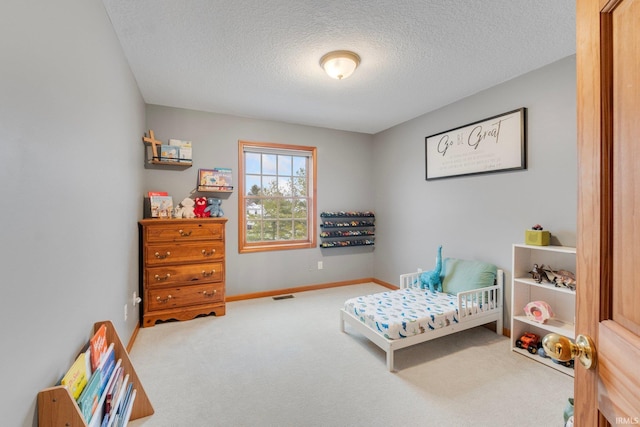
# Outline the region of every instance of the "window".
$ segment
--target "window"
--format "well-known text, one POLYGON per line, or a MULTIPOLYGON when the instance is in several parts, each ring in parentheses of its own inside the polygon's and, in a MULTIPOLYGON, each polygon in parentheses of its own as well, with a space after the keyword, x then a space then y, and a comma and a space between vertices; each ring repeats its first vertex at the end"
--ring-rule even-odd
POLYGON ((316 183, 316 147, 309 147, 279 144, 239 141, 239 253, 275 250, 309 248, 316 246, 316 183))

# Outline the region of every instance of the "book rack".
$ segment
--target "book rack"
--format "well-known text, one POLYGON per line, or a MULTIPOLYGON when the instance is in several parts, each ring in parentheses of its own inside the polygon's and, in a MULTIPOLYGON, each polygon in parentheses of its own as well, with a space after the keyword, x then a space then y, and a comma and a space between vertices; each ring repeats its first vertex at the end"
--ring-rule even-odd
POLYGON ((142 136, 143 144, 151 146, 151 158, 148 159, 148 165, 170 166, 181 168, 187 168, 192 166, 192 159, 181 159, 170 157, 163 157, 159 151, 158 147, 162 147, 163 143, 155 138, 153 130, 149 130, 149 136, 142 136))
MULTIPOLYGON (((59 385, 39 391, 37 399, 38 413, 38 427, 75 426, 88 426, 76 401, 65 386, 59 385)), ((103 321, 94 323, 94 334, 103 323, 107 325, 107 342, 114 343, 114 350, 116 359, 121 358, 121 365, 129 376, 129 382, 133 382, 133 387, 137 392, 133 405, 130 419, 133 420, 152 415, 154 410, 133 366, 126 349, 119 337, 111 321, 103 321)))

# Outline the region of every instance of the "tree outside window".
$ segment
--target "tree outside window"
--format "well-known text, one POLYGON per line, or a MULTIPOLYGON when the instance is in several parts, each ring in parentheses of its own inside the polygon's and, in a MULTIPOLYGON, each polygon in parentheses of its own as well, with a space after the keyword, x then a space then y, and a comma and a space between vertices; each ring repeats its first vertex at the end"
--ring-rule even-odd
POLYGON ((240 181, 239 214, 240 221, 239 232, 239 252, 248 252, 316 247, 315 205, 316 147, 311 147, 239 141, 239 177, 240 181))

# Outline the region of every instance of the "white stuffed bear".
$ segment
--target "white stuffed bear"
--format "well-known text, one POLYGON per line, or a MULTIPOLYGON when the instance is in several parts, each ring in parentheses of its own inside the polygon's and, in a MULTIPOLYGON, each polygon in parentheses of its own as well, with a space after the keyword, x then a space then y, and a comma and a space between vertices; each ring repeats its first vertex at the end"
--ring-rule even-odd
POLYGON ((187 197, 187 198, 183 199, 181 203, 180 204, 182 207, 182 217, 185 218, 195 218, 195 214, 194 210, 195 202, 193 199, 187 197))

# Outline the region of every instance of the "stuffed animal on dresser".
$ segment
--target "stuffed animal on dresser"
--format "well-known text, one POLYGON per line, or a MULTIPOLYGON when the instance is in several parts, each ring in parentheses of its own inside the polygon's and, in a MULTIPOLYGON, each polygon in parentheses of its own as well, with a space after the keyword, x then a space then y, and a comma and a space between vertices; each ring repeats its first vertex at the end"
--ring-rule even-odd
POLYGON ((220 217, 224 216, 224 213, 221 207, 222 200, 218 198, 208 198, 207 201, 208 205, 205 209, 205 212, 209 214, 208 216, 215 217, 220 217))
POLYGON ((197 197, 195 200, 195 204, 194 213, 196 217, 201 218, 205 217, 209 217, 210 215, 209 211, 206 210, 207 206, 207 198, 203 197, 197 197))
POLYGON ((441 278, 442 264, 442 246, 439 246, 436 259, 436 264, 434 269, 429 271, 423 272, 420 277, 421 288, 427 288, 432 291, 442 292, 442 282, 441 278))
POLYGON ((195 204, 194 200, 188 197, 184 199, 183 199, 180 204, 182 207, 181 212, 182 210, 182 217, 185 218, 195 218, 195 213, 194 208, 195 204))

